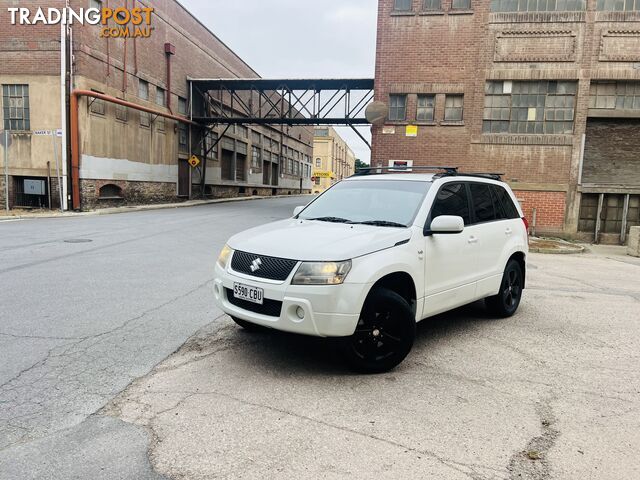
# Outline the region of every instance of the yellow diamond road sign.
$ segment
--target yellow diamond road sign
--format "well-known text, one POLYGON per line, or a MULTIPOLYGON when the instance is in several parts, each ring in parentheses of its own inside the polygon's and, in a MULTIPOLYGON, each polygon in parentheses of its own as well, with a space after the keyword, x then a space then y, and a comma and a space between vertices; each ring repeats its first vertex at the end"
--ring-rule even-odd
POLYGON ((195 168, 196 167, 200 164, 200 159, 194 155, 192 155, 188 162, 191 166, 195 168))

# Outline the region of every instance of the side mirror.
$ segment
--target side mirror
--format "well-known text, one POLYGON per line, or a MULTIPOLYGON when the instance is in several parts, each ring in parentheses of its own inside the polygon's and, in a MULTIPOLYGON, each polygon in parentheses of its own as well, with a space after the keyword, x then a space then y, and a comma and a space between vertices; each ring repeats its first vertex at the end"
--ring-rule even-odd
POLYGON ((449 215, 441 215, 432 220, 430 227, 426 232, 428 234, 456 234, 461 233, 464 229, 464 221, 462 217, 449 215))
POLYGON ((307 206, 296 206, 293 212, 293 216, 295 217, 301 213, 306 207, 307 206))

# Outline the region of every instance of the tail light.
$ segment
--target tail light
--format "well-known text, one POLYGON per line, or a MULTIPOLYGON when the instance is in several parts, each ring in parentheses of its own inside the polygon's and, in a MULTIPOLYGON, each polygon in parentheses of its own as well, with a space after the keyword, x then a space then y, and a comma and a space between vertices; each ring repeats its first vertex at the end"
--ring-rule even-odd
POLYGON ((529 223, 527 219, 523 215, 522 220, 523 221, 525 228, 525 230, 527 234, 527 242, 529 239, 529 223))

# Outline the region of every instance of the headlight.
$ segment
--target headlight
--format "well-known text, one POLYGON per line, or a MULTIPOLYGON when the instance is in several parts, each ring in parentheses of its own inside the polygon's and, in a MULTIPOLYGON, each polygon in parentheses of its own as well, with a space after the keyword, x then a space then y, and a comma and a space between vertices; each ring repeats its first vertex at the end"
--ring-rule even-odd
POLYGON ((335 285, 343 283, 352 266, 351 260, 340 262, 303 262, 298 269, 293 278, 292 284, 297 285, 335 285))
POLYGON ((226 269, 227 264, 230 257, 233 252, 233 251, 229 246, 225 244, 219 255, 217 262, 219 266, 223 269, 226 269))

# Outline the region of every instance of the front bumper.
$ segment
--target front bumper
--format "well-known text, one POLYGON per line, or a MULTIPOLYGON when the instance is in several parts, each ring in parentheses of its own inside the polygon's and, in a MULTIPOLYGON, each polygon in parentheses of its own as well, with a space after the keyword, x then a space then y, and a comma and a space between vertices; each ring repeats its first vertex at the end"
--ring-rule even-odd
POLYGON ((297 267, 284 282, 276 282, 249 276, 229 270, 224 270, 216 262, 214 281, 214 297, 217 305, 228 315, 260 325, 284 331, 322 337, 338 337, 352 335, 356 327, 365 298, 371 286, 370 284, 355 284, 347 283, 329 286, 317 285, 291 285, 290 281, 297 267), (266 315, 243 308, 230 302, 227 295, 232 295, 234 281, 264 289, 264 298, 281 303, 279 316, 266 315), (304 310, 304 316, 301 320, 297 314, 298 306, 304 310))

